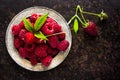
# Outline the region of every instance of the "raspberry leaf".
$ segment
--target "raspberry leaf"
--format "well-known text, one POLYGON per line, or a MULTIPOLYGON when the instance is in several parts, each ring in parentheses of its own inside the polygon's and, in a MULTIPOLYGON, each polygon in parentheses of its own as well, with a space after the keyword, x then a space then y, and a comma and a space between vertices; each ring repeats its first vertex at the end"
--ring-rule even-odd
POLYGON ((25 18, 24 17, 23 21, 26 29, 31 32, 33 33, 34 31, 33 27, 30 21, 25 18))
POLYGON ((78 21, 75 17, 74 22, 73 28, 75 33, 79 32, 78 31, 78 21))
POLYGON ((38 18, 35 23, 34 26, 35 31, 37 31, 42 27, 46 20, 48 16, 48 12, 47 14, 45 14, 38 18))
POLYGON ((47 40, 48 40, 46 36, 40 31, 41 32, 37 32, 33 35, 36 37, 40 39, 47 40))

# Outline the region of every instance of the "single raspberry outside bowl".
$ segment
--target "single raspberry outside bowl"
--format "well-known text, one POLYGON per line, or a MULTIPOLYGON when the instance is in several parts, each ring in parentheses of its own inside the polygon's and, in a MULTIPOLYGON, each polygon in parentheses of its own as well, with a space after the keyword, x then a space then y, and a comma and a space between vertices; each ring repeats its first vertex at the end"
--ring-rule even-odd
POLYGON ((35 71, 46 71, 56 67, 57 66, 64 61, 68 54, 70 50, 72 41, 71 30, 70 32, 69 26, 68 26, 66 21, 59 13, 52 9, 45 7, 38 6, 34 7, 31 7, 24 10, 17 14, 12 20, 9 24, 7 29, 6 34, 5 40, 7 48, 9 54, 16 63, 22 67, 28 70, 35 71), (31 65, 29 61, 20 57, 20 55, 19 55, 17 50, 14 48, 13 41, 12 30, 11 32, 12 25, 17 24, 19 24, 22 20, 24 17, 28 17, 34 13, 39 13, 37 14, 41 13, 42 14, 49 13, 49 15, 48 16, 54 19, 56 22, 62 26, 62 29, 65 33, 66 31, 66 37, 65 39, 69 41, 69 46, 67 50, 65 51, 60 51, 53 59, 51 63, 48 67, 43 66, 41 63, 39 63, 36 65, 35 66, 31 65))

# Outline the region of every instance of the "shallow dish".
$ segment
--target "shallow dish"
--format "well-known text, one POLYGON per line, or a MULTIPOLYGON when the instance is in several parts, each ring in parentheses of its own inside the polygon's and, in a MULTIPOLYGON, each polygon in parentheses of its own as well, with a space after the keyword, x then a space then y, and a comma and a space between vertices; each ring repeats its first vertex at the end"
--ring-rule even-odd
POLYGON ((63 17, 57 12, 51 9, 44 7, 37 6, 35 7, 31 7, 24 10, 17 14, 12 20, 9 24, 7 29, 6 34, 5 40, 7 48, 9 54, 16 63, 22 67, 29 70, 34 71, 44 71, 49 70, 56 67, 57 66, 64 61, 68 54, 70 50, 71 46, 72 39, 71 38, 71 32, 68 25, 67 24, 67 23, 63 17), (35 66, 31 65, 31 64, 28 60, 21 58, 18 52, 14 46, 13 43, 13 37, 11 29, 13 24, 17 24, 21 22, 24 17, 28 17, 32 14, 34 13, 39 13, 43 14, 48 13, 50 14, 48 16, 52 18, 59 24, 62 26, 62 29, 65 33, 66 31, 66 40, 68 40, 70 44, 67 50, 65 51, 60 51, 53 59, 51 63, 48 67, 43 66, 41 63, 39 63, 36 65, 35 66))

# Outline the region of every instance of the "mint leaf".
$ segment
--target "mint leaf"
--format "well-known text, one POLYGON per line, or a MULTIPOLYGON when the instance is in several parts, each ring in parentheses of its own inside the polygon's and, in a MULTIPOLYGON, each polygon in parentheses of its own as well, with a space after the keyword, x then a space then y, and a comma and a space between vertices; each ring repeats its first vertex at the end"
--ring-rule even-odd
POLYGON ((25 28, 29 31, 33 33, 34 31, 33 27, 31 23, 32 22, 29 22, 25 17, 23 20, 25 28))
POLYGON ((46 20, 48 16, 48 12, 47 14, 45 14, 38 18, 35 23, 34 26, 35 31, 37 31, 42 27, 46 20))
POLYGON ((48 40, 46 36, 40 31, 41 32, 37 32, 33 35, 36 37, 40 39, 47 40, 48 40))
POLYGON ((75 33, 79 32, 78 31, 78 28, 79 24, 78 26, 78 21, 75 17, 74 22, 73 28, 75 33))

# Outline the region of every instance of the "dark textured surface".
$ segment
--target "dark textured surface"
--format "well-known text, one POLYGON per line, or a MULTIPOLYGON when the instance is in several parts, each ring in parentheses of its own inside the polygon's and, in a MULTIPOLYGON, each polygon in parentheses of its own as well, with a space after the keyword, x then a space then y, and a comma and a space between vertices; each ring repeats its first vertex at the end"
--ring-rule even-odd
MULTIPOLYGON (((0 0, 0 80, 120 80, 120 4, 119 6, 120 2, 119 0, 0 0), (17 13, 26 8, 33 6, 45 6, 53 9, 57 11, 68 21, 72 15, 74 15, 75 8, 77 4, 79 4, 84 7, 85 10, 99 13, 103 8, 109 16, 109 18, 106 22, 102 22, 98 21, 95 17, 85 16, 91 20, 95 21, 100 31, 100 36, 93 38, 84 33, 82 29, 79 30, 79 34, 77 35, 77 40, 75 36, 73 36, 73 42, 71 50, 68 56, 62 64, 55 68, 49 71, 43 72, 32 72, 24 69, 17 65, 8 54, 5 43, 5 33, 8 25, 11 20, 17 13)), ((73 30, 72 33, 74 35, 73 30)))

